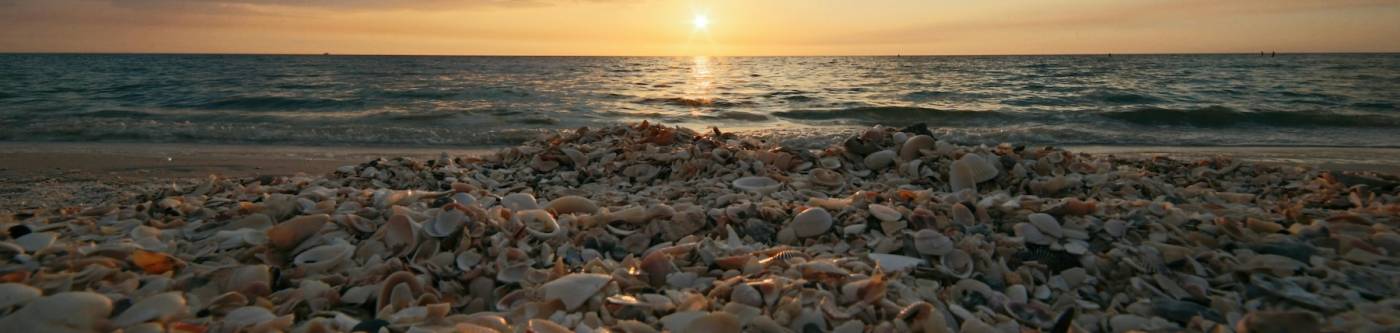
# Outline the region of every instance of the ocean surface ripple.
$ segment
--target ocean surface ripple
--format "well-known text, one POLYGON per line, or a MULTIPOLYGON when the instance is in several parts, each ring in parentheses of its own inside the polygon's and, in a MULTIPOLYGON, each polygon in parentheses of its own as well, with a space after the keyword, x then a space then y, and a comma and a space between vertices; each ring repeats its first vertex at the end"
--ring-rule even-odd
POLYGON ((961 143, 1029 142, 1050 144, 1347 146, 1400 147, 1400 54, 1216 55, 953 56, 943 57, 511 57, 0 54, 0 140, 240 143, 319 145, 489 145, 517 143, 548 129, 598 125, 623 121, 653 120, 690 126, 825 134, 871 124, 901 126, 924 121, 940 135, 961 143))

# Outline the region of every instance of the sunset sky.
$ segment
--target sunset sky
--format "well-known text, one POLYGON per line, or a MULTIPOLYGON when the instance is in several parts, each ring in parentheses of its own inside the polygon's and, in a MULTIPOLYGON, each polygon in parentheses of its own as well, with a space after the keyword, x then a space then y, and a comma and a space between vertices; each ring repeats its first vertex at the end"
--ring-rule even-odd
POLYGON ((1028 0, 972 1, 924 0, 455 0, 0 0, 0 52, 312 53, 367 54, 562 55, 836 55, 953 54, 1169 53, 1278 51, 1283 52, 1400 52, 1400 0, 1102 0, 1058 1, 1028 0), (697 15, 709 21, 704 29, 695 25, 697 15))

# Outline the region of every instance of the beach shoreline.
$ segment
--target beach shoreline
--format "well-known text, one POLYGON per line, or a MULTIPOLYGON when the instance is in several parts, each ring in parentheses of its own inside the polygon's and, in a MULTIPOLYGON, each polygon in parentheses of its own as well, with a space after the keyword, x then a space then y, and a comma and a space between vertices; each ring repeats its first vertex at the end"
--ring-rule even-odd
MULTIPOLYGON (((330 146, 143 143, 67 142, 9 142, 0 142, 0 202, 0 214, 12 214, 39 208, 89 206, 128 197, 157 188, 200 181, 212 176, 224 178, 251 178, 327 174, 341 166, 358 164, 379 158, 409 157, 421 160, 439 158, 443 153, 453 157, 484 155, 503 147, 492 146, 458 148, 446 147, 330 146)), ((1060 146, 1067 151, 1132 159, 1163 157, 1184 160, 1206 159, 1218 156, 1226 156, 1240 161, 1270 165, 1309 167, 1332 171, 1374 173, 1400 175, 1400 148, 1283 147, 1279 146, 1242 147, 1128 146, 1095 145, 1091 146, 1060 146)))

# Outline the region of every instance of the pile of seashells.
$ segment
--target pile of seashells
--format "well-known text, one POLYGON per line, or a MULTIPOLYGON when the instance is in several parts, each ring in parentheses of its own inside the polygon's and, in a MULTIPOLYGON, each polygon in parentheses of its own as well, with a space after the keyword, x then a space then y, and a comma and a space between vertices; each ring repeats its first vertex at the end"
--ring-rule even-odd
POLYGON ((730 134, 641 123, 564 131, 486 156, 430 160, 382 159, 340 168, 330 175, 210 180, 192 188, 169 188, 132 202, 35 212, 1 220, 0 329, 9 332, 270 332, 735 332, 994 332, 1055 331, 1350 332, 1400 330, 1399 199, 1393 178, 1211 160, 1132 159, 1076 154, 1047 147, 957 145, 937 140, 922 125, 903 129, 877 127, 821 150, 801 150, 730 134))

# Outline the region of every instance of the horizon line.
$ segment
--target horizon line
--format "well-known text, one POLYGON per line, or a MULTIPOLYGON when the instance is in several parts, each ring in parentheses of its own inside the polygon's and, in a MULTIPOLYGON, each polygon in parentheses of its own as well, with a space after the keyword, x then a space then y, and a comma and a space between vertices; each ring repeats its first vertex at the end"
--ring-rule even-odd
POLYGON ((78 52, 56 51, 0 51, 0 55, 208 55, 212 56, 227 55, 250 56, 359 56, 372 57, 376 56, 389 57, 601 57, 671 58, 678 57, 831 57, 980 57, 1003 56, 1109 56, 1113 55, 1134 56, 1169 55, 1252 55, 1261 54, 1304 55, 1336 55, 1355 54, 1359 55, 1400 54, 1400 51, 1292 51, 1282 52, 1267 50, 1256 52, 1135 52, 1115 53, 1111 52, 1099 53, 1015 53, 993 54, 857 54, 824 55, 814 54, 776 55, 619 55, 591 54, 566 55, 562 54, 437 54, 387 53, 383 54, 361 53, 286 53, 232 52, 227 53, 211 52, 78 52))

